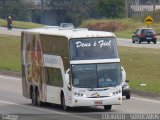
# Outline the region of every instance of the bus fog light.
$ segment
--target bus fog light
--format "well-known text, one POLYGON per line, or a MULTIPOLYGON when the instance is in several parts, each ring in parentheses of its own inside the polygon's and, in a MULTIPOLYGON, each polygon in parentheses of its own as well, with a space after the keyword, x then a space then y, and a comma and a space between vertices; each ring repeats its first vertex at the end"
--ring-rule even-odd
POLYGON ((111 93, 109 95, 110 97, 114 95, 115 94, 111 93))
POLYGON ((75 103, 79 102, 77 101, 79 100, 75 100, 75 103))
POLYGON ((86 97, 86 95, 83 95, 83 97, 86 97))

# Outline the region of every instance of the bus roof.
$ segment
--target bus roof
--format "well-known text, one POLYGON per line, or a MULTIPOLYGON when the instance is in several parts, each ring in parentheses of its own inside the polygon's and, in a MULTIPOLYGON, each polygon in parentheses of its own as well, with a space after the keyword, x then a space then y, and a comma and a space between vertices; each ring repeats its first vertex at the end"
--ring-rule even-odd
POLYGON ((116 36, 112 33, 111 32, 97 31, 88 30, 87 28, 79 28, 75 29, 65 28, 60 28, 56 26, 57 27, 52 26, 54 27, 45 27, 43 28, 29 29, 22 32, 36 33, 48 35, 63 36, 69 38, 67 39, 74 38, 79 38, 94 37, 114 37, 116 36))

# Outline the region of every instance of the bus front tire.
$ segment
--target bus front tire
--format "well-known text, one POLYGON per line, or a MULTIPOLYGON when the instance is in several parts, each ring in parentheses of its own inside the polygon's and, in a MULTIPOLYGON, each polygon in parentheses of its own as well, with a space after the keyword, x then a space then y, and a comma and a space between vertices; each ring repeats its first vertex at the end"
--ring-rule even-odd
POLYGON ((104 108, 106 110, 111 110, 112 106, 113 105, 105 105, 104 108))
POLYGON ((62 95, 61 100, 61 106, 64 111, 67 111, 68 110, 68 106, 66 106, 65 99, 64 95, 62 95))

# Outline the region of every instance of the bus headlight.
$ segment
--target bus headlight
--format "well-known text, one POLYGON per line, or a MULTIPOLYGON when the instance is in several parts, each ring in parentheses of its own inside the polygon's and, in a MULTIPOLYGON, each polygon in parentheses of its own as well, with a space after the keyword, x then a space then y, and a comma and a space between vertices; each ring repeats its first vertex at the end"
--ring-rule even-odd
POLYGON ((121 90, 117 91, 113 91, 115 92, 109 94, 109 96, 112 96, 117 95, 121 93, 121 90))
POLYGON ((83 97, 86 98, 86 95, 83 94, 83 97))
POLYGON ((110 97, 113 96, 113 93, 110 93, 109 95, 110 97))
POLYGON ((75 92, 74 94, 76 97, 77 93, 77 92, 75 92))
POLYGON ((86 95, 82 94, 84 93, 74 92, 74 96, 79 97, 86 97, 86 95))

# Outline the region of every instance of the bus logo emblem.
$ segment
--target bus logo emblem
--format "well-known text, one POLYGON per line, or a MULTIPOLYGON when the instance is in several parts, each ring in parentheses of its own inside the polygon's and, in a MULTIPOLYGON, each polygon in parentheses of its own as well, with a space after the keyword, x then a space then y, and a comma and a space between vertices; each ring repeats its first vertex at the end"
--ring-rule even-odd
POLYGON ((100 94, 97 94, 97 98, 101 97, 100 96, 100 94))
POLYGON ((96 93, 94 93, 90 96, 96 96, 98 99, 100 96, 100 94, 96 93))

